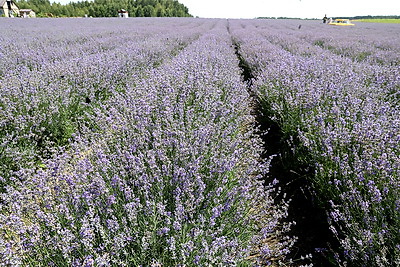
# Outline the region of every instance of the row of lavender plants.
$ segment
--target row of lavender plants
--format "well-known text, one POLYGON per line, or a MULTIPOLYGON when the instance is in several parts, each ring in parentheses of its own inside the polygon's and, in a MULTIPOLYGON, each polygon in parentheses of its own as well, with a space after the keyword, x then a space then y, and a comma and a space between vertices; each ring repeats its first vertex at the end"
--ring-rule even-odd
POLYGON ((292 151, 305 151, 299 147, 306 147, 307 155, 297 155, 298 158, 307 158, 315 171, 312 182, 317 196, 326 210, 330 228, 340 243, 340 248, 336 252, 336 264, 355 266, 398 266, 400 262, 400 150, 398 144, 400 140, 400 113, 398 104, 400 85, 398 37, 400 33, 400 27, 358 23, 354 28, 332 27, 313 21, 231 21, 231 30, 240 48, 240 52, 251 68, 255 77, 252 88, 266 109, 265 114, 278 123, 289 140, 299 139, 301 143, 293 144, 292 151))
POLYGON ((93 124, 89 114, 93 112, 93 108, 106 101, 114 91, 125 91, 128 83, 133 83, 134 79, 140 80, 151 69, 176 54, 188 44, 199 37, 200 33, 212 27, 213 23, 183 21, 173 23, 183 30, 178 33, 167 33, 161 21, 152 25, 147 20, 137 21, 134 26, 126 22, 117 20, 104 21, 100 20, 82 20, 69 19, 63 20, 3 21, 5 32, 0 39, 0 54, 2 61, 0 68, 0 90, 1 94, 0 111, 0 138, 2 146, 0 150, 0 162, 2 166, 0 173, 2 188, 4 184, 9 184, 14 172, 22 168, 40 165, 42 159, 50 156, 60 146, 67 146, 73 134, 80 131, 83 125, 93 124))
POLYGON ((7 57, 11 68, 1 70, 4 74, 1 83, 1 115, 2 161, 11 164, 2 166, 2 185, 0 223, 0 261, 3 266, 203 266, 270 264, 272 260, 283 261, 294 240, 283 235, 289 226, 281 222, 286 215, 286 204, 276 205, 272 196, 273 184, 265 187, 260 180, 268 170, 269 162, 261 159, 262 145, 254 130, 249 96, 241 77, 237 59, 225 21, 190 19, 136 19, 128 20, 98 19, 88 20, 69 20, 69 28, 64 28, 65 20, 33 20, 34 28, 22 23, 18 41, 0 40, 3 54, 14 50, 13 57, 7 57), (38 41, 33 40, 38 32, 43 33, 38 41), (26 55, 15 63, 22 52, 26 55), (57 23, 50 27, 45 23, 57 23))

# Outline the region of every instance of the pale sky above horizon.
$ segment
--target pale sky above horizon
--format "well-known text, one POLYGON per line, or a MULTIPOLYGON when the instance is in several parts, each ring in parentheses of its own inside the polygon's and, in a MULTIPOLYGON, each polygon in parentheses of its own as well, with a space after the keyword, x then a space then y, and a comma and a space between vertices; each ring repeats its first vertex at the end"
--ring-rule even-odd
MULTIPOLYGON (((288 17, 311 18, 322 18, 325 14, 329 17, 368 15, 400 15, 400 0, 308 0, 180 0, 178 1, 189 8, 189 13, 195 16, 207 18, 244 18, 267 17, 288 17)), ((71 2, 71 0, 54 0, 51 2, 58 2, 64 4, 71 2)))

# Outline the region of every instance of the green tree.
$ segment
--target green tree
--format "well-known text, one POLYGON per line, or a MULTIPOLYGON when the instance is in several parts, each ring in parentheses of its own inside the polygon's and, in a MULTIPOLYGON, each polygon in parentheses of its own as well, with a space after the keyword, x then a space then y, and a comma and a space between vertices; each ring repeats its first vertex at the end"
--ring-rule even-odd
POLYGON ((147 17, 155 17, 156 15, 154 7, 150 5, 146 5, 143 9, 144 13, 144 16, 147 17))
POLYGON ((162 5, 161 3, 157 3, 155 7, 155 12, 157 17, 165 17, 166 15, 165 9, 162 5))
POLYGON ((94 17, 116 17, 118 9, 127 9, 131 16, 146 17, 182 16, 190 16, 186 7, 182 4, 175 0, 96 0, 90 1, 86 0, 77 2, 70 2, 69 4, 63 5, 59 3, 50 3, 50 0, 15 0, 20 8, 29 8, 34 10, 39 17, 54 15, 58 17, 67 16, 83 16, 87 14, 94 17))
POLYGON ((142 6, 138 6, 136 10, 136 17, 144 17, 144 11, 142 6))

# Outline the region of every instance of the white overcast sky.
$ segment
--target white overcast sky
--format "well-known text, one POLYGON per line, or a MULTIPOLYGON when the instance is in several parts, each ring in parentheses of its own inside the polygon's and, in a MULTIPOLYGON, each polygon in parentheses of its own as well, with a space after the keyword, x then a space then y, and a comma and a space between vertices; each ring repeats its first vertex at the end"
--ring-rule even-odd
MULTIPOLYGON (((312 18, 322 18, 326 13, 328 17, 367 15, 400 15, 400 0, 179 0, 179 2, 185 5, 189 8, 189 13, 195 16, 210 18, 244 18, 267 17, 289 17, 312 18)), ((64 4, 71 2, 71 0, 54 0, 51 2, 58 2, 64 4)))

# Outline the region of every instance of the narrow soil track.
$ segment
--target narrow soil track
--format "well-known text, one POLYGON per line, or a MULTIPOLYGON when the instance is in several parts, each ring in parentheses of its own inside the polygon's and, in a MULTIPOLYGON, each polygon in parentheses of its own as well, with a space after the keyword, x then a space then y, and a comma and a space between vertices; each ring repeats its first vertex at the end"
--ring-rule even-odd
POLYGON ((338 243, 329 229, 327 218, 324 210, 317 205, 314 195, 312 191, 310 182, 312 178, 314 171, 310 165, 300 163, 293 154, 290 148, 299 141, 295 140, 288 141, 289 137, 284 136, 278 124, 270 119, 268 115, 268 108, 261 103, 256 94, 252 89, 253 80, 256 78, 253 73, 252 69, 240 53, 240 45, 233 40, 233 45, 242 73, 243 81, 247 84, 250 95, 253 99, 253 113, 256 119, 256 126, 264 142, 265 149, 263 157, 268 158, 273 156, 268 174, 265 178, 265 183, 269 183, 277 179, 281 188, 279 195, 276 196, 278 204, 286 196, 287 199, 291 199, 288 212, 287 222, 295 221, 296 223, 288 235, 297 236, 298 240, 288 257, 294 260, 294 266, 299 266, 312 263, 315 266, 335 266, 332 257, 331 248, 337 248, 338 243), (306 255, 312 255, 311 260, 306 255))

